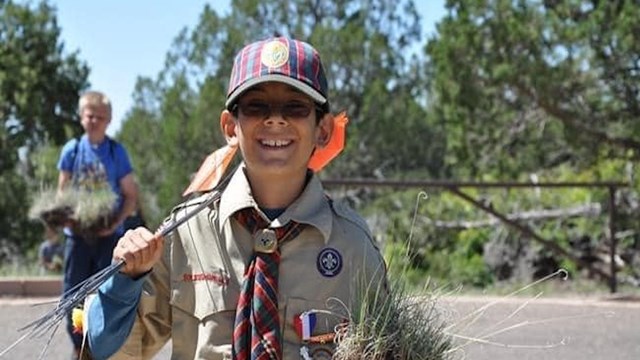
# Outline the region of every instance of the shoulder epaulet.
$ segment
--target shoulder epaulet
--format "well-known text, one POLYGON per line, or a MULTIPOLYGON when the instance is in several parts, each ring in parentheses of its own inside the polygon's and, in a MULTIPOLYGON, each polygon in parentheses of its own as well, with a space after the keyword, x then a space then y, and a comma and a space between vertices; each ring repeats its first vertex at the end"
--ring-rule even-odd
POLYGON ((354 224, 360 228, 372 239, 372 235, 368 225, 364 219, 354 210, 343 201, 335 201, 331 198, 327 196, 328 201, 334 213, 341 218, 354 224))
POLYGON ((109 146, 109 150, 110 156, 112 159, 115 159, 115 149, 118 144, 118 142, 114 139, 108 136, 106 136, 109 146))
MULTIPOLYGON (((115 149, 118 144, 118 142, 114 139, 108 136, 106 136, 109 145, 109 149, 110 157, 115 160, 115 149)), ((75 139, 74 137, 75 142, 74 145, 73 152, 74 162, 77 155, 81 139, 80 137, 76 137, 75 139)))
POLYGON ((173 207, 171 211, 172 215, 181 210, 186 210, 191 207, 197 206, 210 199, 211 196, 215 197, 213 204, 216 206, 220 199, 221 195, 221 191, 213 190, 215 191, 199 194, 198 196, 192 197, 173 207))
POLYGON ((77 137, 76 137, 72 139, 75 140, 73 144, 73 154, 74 160, 77 155, 80 143, 81 138, 77 137))

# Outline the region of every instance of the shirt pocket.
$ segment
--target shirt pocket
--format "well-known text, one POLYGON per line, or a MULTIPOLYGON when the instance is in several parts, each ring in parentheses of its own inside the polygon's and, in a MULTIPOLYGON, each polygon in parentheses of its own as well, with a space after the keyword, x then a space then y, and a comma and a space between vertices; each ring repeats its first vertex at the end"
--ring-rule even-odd
POLYGON ((172 280, 171 298, 170 302, 172 306, 194 317, 200 321, 204 321, 208 317, 217 314, 221 314, 227 312, 235 313, 235 309, 239 296, 239 290, 211 279, 216 276, 211 274, 211 278, 207 278, 208 274, 202 274, 201 276, 207 279, 195 279, 188 281, 181 279, 172 280))

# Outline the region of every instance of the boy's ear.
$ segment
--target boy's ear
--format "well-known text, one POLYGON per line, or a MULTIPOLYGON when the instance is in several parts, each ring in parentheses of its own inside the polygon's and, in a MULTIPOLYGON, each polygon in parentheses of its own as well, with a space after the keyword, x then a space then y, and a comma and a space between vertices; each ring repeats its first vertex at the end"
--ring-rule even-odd
POLYGON ((333 132, 334 124, 333 118, 333 114, 328 113, 323 116, 318 125, 318 128, 316 142, 317 146, 322 147, 326 146, 330 139, 333 132))
POLYGON ((229 146, 237 146, 238 142, 236 131, 236 123, 235 119, 233 115, 230 111, 225 109, 220 116, 220 124, 222 133, 226 141, 229 146))

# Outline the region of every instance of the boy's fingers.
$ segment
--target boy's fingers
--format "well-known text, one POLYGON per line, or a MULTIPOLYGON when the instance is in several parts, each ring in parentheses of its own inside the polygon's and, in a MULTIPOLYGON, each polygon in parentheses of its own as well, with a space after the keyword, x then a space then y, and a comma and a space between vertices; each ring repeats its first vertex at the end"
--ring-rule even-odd
POLYGON ((138 229, 128 231, 119 241, 114 251, 114 259, 123 260, 125 264, 121 272, 130 275, 135 275, 146 272, 151 269, 159 257, 158 251, 161 251, 161 243, 162 239, 159 235, 155 235, 145 228, 136 228, 138 229))

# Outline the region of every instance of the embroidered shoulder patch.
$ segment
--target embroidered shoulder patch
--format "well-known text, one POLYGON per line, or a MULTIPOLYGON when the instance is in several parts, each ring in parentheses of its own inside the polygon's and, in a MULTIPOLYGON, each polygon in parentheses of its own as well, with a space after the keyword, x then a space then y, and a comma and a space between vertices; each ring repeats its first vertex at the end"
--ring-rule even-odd
POLYGON ((337 250, 333 248, 327 247, 320 251, 317 258, 317 268, 321 275, 325 277, 333 277, 339 274, 342 268, 343 263, 341 254, 337 250))

